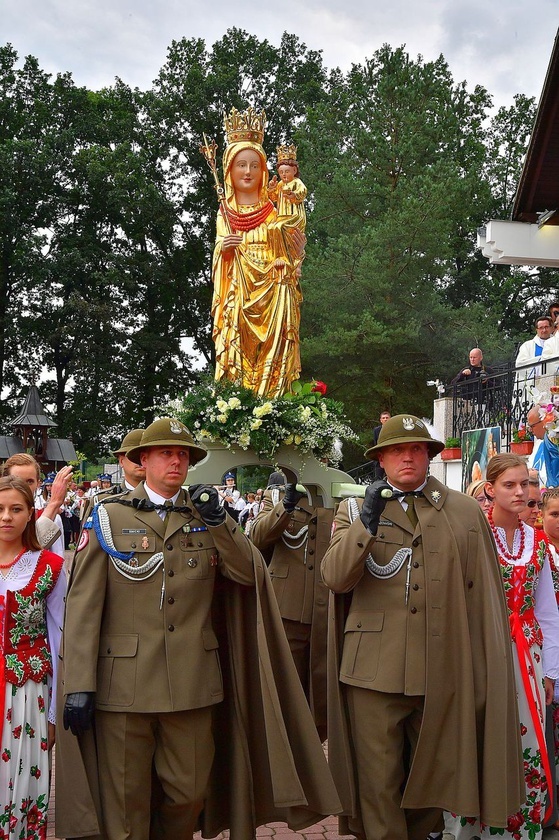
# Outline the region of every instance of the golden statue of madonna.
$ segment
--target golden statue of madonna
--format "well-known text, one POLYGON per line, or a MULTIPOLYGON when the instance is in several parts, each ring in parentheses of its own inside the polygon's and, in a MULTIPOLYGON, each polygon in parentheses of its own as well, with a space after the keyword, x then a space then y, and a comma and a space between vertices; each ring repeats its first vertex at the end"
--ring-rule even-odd
POLYGON ((285 393, 300 374, 299 325, 302 296, 299 283, 300 267, 304 254, 305 235, 301 228, 300 212, 279 215, 269 196, 267 159, 262 146, 266 114, 249 108, 244 114, 234 109, 224 118, 227 143, 223 160, 224 187, 219 186, 215 164, 215 143, 201 147, 214 173, 220 199, 212 272, 214 289, 212 306, 213 334, 216 356, 215 380, 225 378, 239 382, 262 396, 278 397, 285 393))

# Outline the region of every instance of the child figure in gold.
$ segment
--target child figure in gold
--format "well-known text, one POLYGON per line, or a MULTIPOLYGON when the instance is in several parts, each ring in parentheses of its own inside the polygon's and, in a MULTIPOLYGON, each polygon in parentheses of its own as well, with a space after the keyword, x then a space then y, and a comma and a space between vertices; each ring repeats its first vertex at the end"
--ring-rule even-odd
POLYGON ((278 397, 285 393, 300 375, 299 331, 301 294, 297 270, 301 262, 305 239, 300 227, 292 224, 292 215, 280 217, 268 195, 268 172, 266 158, 262 145, 265 116, 250 109, 242 115, 234 109, 225 120, 228 142, 223 161, 225 195, 219 210, 212 271, 214 290, 212 306, 213 332, 216 354, 216 381, 224 377, 243 384, 262 396, 278 397))
MULTIPOLYGON (((277 207, 278 219, 284 220, 286 227, 294 227, 298 229, 304 234, 306 227, 306 215, 304 203, 307 195, 307 188, 299 177, 299 168, 296 157, 298 148, 294 145, 277 146, 277 170, 280 180, 275 175, 268 185, 268 194, 277 207)), ((297 276, 301 275, 301 264, 304 257, 304 253, 296 266, 297 276)))

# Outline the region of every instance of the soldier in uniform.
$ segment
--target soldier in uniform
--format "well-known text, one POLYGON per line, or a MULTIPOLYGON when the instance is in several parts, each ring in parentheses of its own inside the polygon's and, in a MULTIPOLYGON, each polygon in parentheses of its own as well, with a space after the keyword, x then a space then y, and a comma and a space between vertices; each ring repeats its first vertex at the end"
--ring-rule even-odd
POLYGON ((411 415, 398 415, 387 420, 367 457, 378 459, 387 476, 367 487, 364 500, 350 499, 342 501, 334 520, 332 542, 321 563, 324 581, 333 592, 329 663, 333 692, 329 699, 329 760, 347 817, 340 819, 340 832, 371 840, 424 840, 428 833, 442 829, 441 808, 459 814, 480 815, 484 823, 503 827, 525 798, 507 615, 495 548, 486 519, 475 500, 451 490, 428 474, 430 459, 445 447, 431 436, 423 421, 411 415))
MULTIPOLYGON (((334 511, 313 505, 305 494, 298 491, 295 484, 291 483, 281 485, 277 483, 269 486, 264 493, 263 506, 251 527, 250 538, 267 559, 270 555, 269 570, 289 644, 301 683, 305 691, 321 740, 326 739, 326 650, 328 591, 320 576, 320 564, 329 542, 334 511)), ((279 476, 285 481, 283 474, 274 473, 279 476)))
POLYGON ((223 511, 216 489, 199 485, 186 493, 182 488, 189 467, 204 458, 207 452, 195 444, 187 429, 175 419, 165 418, 153 422, 144 432, 140 444, 126 453, 128 458, 146 469, 146 480, 125 496, 105 499, 93 512, 91 526, 83 531, 67 601, 65 632, 65 687, 64 726, 79 736, 95 721, 101 805, 107 838, 146 838, 150 819, 150 795, 152 763, 164 795, 158 810, 162 838, 169 840, 191 836, 203 803, 214 752, 211 728, 212 706, 224 698, 211 611, 216 571, 248 586, 254 585, 253 548, 223 511))
POLYGON ((105 498, 134 490, 145 477, 145 470, 140 464, 136 464, 127 457, 128 452, 139 445, 144 429, 133 429, 125 435, 119 448, 112 453, 118 460, 124 476, 121 483, 113 485, 108 490, 102 490, 90 498, 82 508, 81 519, 86 522, 95 504, 105 498))

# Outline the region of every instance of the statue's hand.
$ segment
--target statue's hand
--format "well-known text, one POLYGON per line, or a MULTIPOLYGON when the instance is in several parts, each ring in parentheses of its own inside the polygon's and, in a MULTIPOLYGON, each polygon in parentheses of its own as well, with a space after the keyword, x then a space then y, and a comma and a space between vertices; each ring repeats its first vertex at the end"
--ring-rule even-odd
POLYGON ((223 238, 222 245, 222 253, 227 254, 233 252, 242 242, 243 238, 241 234, 228 234, 223 238))
POLYGON ((281 271, 285 270, 288 264, 285 259, 284 259, 280 257, 275 259, 273 264, 275 268, 281 271))
POLYGON ((305 235, 298 229, 294 228, 292 232, 292 242, 298 257, 302 257, 304 254, 305 247, 307 239, 305 235))
POLYGON ((274 175, 268 184, 268 189, 275 189, 278 183, 278 180, 276 175, 274 175))

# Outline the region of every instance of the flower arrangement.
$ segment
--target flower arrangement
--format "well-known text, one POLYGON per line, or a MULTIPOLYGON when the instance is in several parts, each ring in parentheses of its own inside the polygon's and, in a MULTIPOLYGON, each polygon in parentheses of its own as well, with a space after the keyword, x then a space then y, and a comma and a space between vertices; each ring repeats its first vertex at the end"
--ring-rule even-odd
POLYGON ((314 380, 308 383, 293 382, 291 391, 281 397, 272 399, 263 398, 239 384, 224 380, 217 382, 210 380, 163 407, 165 411, 181 420, 200 443, 219 443, 231 449, 252 449, 265 457, 273 457, 280 445, 292 446, 305 453, 311 453, 319 459, 327 458, 336 467, 342 455, 335 443, 340 440, 357 440, 357 436, 346 423, 341 403, 324 396, 328 387, 322 382, 314 380))
POLYGON ((461 448, 461 439, 458 437, 447 437, 445 443, 445 448, 449 449, 452 448, 461 448))
POLYGON ((525 424, 521 422, 519 425, 518 429, 514 430, 512 439, 514 443, 522 443, 528 441, 533 441, 533 434, 525 424))

